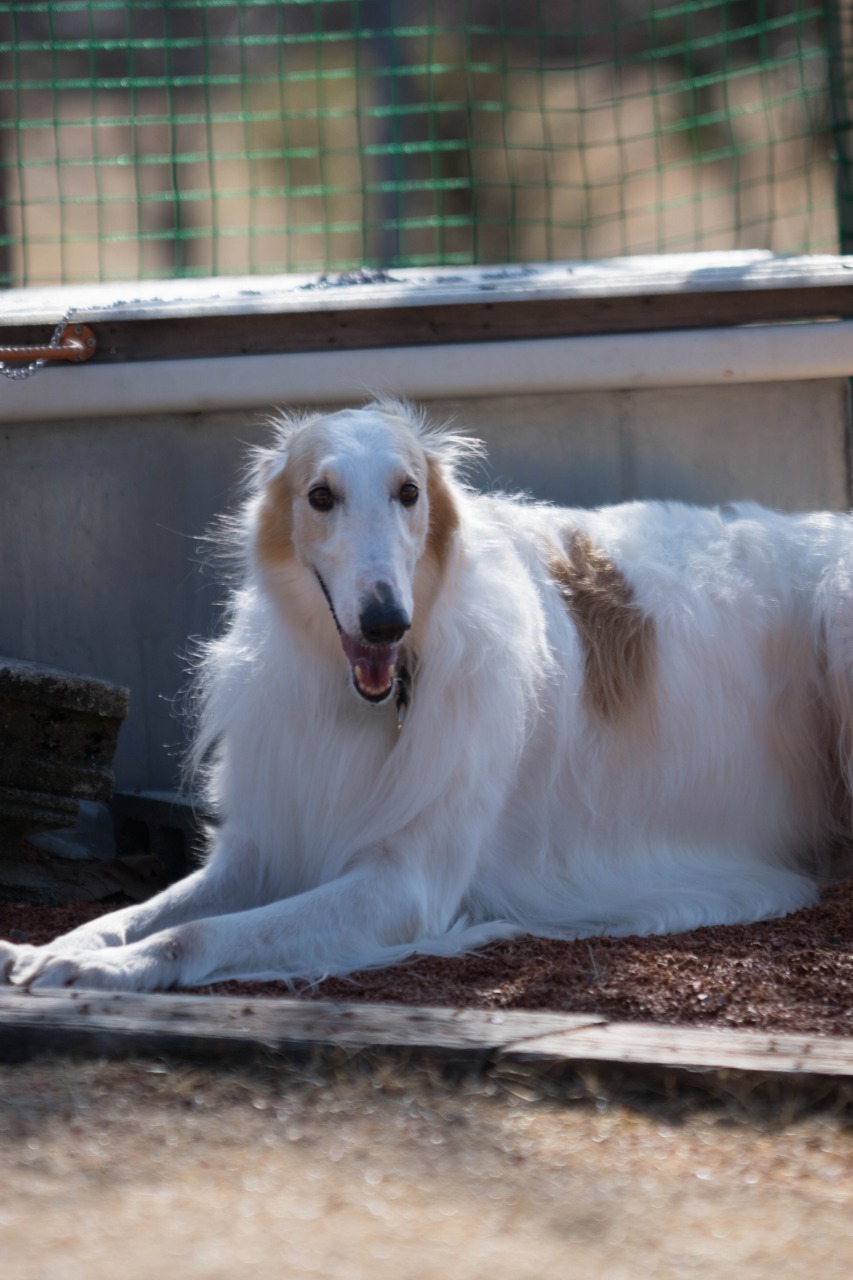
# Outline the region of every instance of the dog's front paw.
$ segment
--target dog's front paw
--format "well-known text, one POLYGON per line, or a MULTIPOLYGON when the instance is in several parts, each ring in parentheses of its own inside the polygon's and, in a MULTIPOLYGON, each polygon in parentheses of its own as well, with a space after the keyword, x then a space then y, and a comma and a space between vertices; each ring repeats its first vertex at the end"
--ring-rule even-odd
POLYGON ((142 992, 170 988, 180 980, 180 968, 177 957, 170 946, 148 942, 70 954, 53 951, 50 946, 27 950, 35 953, 19 957, 13 964, 9 978, 12 983, 30 989, 57 988, 81 988, 101 990, 142 992))
POLYGON ((27 988, 34 986, 49 986, 60 987, 64 985, 65 970, 63 966, 73 963, 71 957, 54 951, 50 945, 42 947, 19 947, 8 972, 7 979, 12 985, 27 988))
POLYGON ((30 989, 65 988, 75 987, 110 990, 147 990, 152 988, 143 982, 137 966, 120 955, 126 948, 118 948, 66 955, 52 952, 46 946, 41 954, 20 958, 13 967, 10 977, 11 983, 30 989))

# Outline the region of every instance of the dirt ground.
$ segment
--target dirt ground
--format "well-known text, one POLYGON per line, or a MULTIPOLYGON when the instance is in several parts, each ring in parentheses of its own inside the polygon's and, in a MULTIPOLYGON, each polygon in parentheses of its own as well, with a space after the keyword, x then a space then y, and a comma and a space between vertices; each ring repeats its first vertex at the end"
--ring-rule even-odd
MULTIPOLYGON (((212 1280, 243 1274, 351 1280, 518 1280, 586 1275, 602 1280, 669 1278, 800 1280, 819 1266, 822 1280, 848 1280, 853 1249, 853 1083, 826 1082, 803 1092, 782 1080, 771 1086, 755 1077, 722 1077, 710 1094, 691 1076, 617 1082, 601 1074, 555 1077, 503 1066, 484 1076, 452 1080, 427 1067, 343 1054, 309 1069, 281 1063, 229 1071, 160 1062, 85 1063, 69 1060, 0 1065, 0 1235, 3 1280, 145 1280, 154 1272, 212 1280)), ((764 924, 659 938, 560 943, 525 938, 456 960, 418 960, 399 969, 328 981, 304 995, 428 1004, 589 1010, 621 1018, 851 1034, 853 1030, 853 884, 828 890, 820 906, 764 924)), ((103 903, 42 908, 1 903, 0 935, 40 943, 103 909, 103 903)), ((288 995, 280 984, 222 984, 214 990, 288 995)))
POLYGON ((157 1063, 44 1062, 0 1067, 0 1235, 5 1280, 145 1280, 153 1274, 216 1280, 245 1275, 365 1280, 518 1280, 588 1275, 603 1280, 679 1278, 797 1280, 818 1270, 823 1280, 847 1280, 853 1255, 853 1112, 848 1099, 804 1108, 780 1093, 762 1101, 742 1089, 707 1101, 606 1091, 593 1077, 569 1086, 511 1074, 451 1081, 425 1068, 393 1068, 379 1060, 368 1067, 343 1063, 308 1069, 281 1065, 226 1072, 157 1063))
MULTIPOLYGON (((646 938, 600 938, 567 942, 529 938, 493 945, 474 955, 450 959, 419 958, 398 968, 360 973, 345 979, 330 979, 302 993, 305 997, 463 1007, 543 1009, 592 1013, 618 1020, 729 1027, 853 1036, 853 880, 826 890, 819 905, 780 919, 747 926, 712 927, 674 936, 646 938)), ((72 904, 55 908, 0 902, 0 937, 40 944, 109 908, 104 904, 72 904)), ((204 989, 213 993, 274 996, 294 994, 280 983, 225 983, 204 989)))

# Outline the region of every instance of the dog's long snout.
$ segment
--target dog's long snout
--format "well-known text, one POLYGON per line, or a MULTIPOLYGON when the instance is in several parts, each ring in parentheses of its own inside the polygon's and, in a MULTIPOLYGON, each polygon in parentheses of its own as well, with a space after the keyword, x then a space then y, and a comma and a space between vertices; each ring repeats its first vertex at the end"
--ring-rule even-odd
POLYGON ((411 621, 407 613, 396 599, 390 587, 384 583, 379 583, 376 589, 376 594, 363 603, 359 619, 359 625, 363 639, 369 644, 382 645, 397 644, 411 627, 411 621))

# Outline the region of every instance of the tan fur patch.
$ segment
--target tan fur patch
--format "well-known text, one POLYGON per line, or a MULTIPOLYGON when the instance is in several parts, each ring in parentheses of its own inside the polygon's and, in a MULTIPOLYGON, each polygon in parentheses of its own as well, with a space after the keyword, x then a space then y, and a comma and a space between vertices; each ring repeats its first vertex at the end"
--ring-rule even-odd
POLYGON ((427 550, 435 559, 442 569, 448 557, 453 536, 459 526, 459 515, 452 495, 438 463, 433 459, 427 456, 427 487, 429 506, 429 526, 427 544, 427 550))
POLYGON ((641 694, 649 688, 654 649, 655 632, 653 619, 644 614, 635 603, 633 590, 620 571, 584 532, 574 531, 570 537, 565 558, 555 550, 548 560, 548 567, 577 629, 583 646, 585 674, 583 696, 588 708, 611 723, 635 707, 641 694))
POLYGON ((267 486, 258 516, 257 553, 260 559, 267 564, 278 565, 291 559, 294 553, 292 535, 293 501, 289 470, 286 466, 267 486))

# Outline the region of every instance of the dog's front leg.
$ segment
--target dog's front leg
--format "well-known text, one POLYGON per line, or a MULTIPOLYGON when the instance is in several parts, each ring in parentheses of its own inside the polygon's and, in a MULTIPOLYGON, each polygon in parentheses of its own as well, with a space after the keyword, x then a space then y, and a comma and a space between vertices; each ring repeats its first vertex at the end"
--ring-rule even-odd
POLYGON ((34 987, 73 986, 141 991, 198 985, 231 977, 317 978, 399 958, 394 952, 438 925, 438 919, 428 920, 435 904, 406 868, 376 862, 360 865, 334 881, 297 896, 254 909, 181 923, 134 942, 71 954, 42 955, 36 964, 15 966, 11 976, 14 983, 34 987))
POLYGON ((253 906, 260 900, 251 850, 246 846, 242 858, 227 864, 210 864, 174 884, 145 902, 126 907, 93 920, 41 947, 17 944, 0 940, 0 981, 30 984, 42 971, 60 972, 53 962, 108 948, 122 948, 148 936, 195 919, 211 917, 243 907, 253 906))

